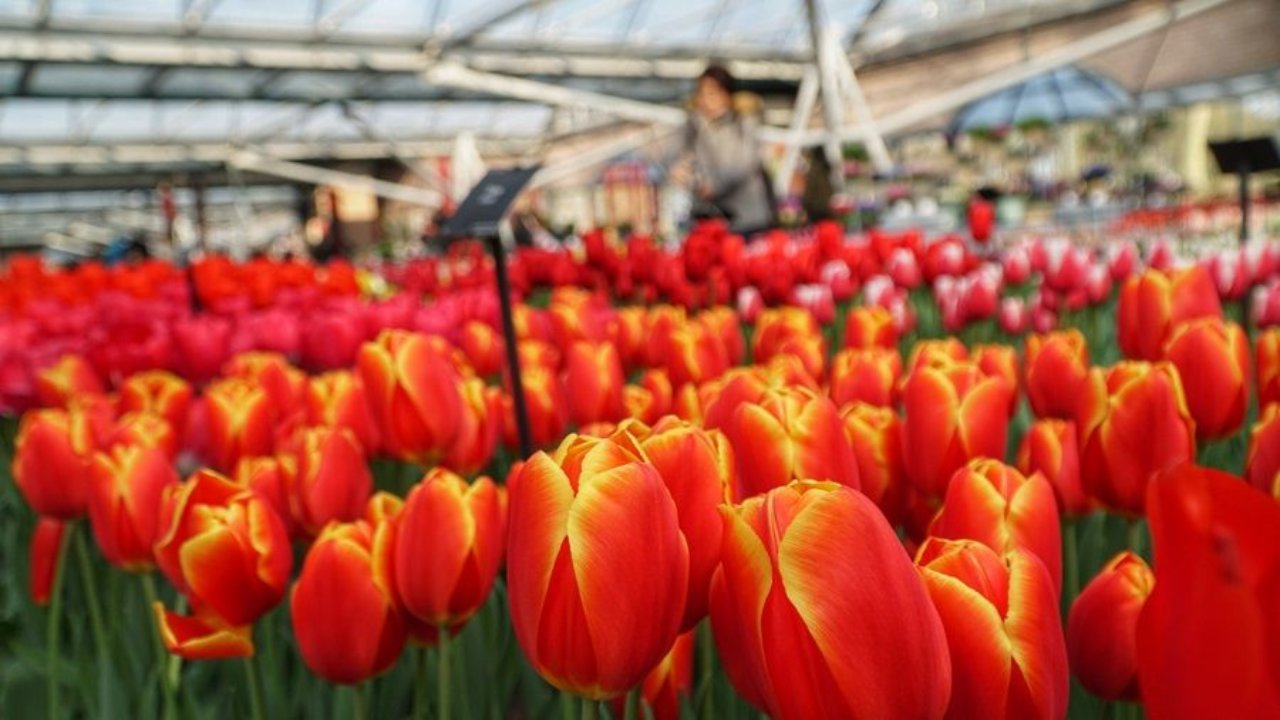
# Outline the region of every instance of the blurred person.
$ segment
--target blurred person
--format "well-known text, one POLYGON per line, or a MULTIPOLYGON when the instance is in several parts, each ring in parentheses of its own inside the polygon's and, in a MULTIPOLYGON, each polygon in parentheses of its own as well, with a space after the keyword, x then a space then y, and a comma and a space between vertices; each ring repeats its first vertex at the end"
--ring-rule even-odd
POLYGON ((712 64, 699 76, 692 102, 692 109, 682 140, 681 150, 685 158, 671 172, 677 183, 687 179, 692 189, 695 201, 693 212, 697 216, 725 218, 735 232, 746 234, 770 228, 775 222, 774 204, 768 179, 762 164, 758 132, 760 121, 751 105, 754 97, 738 93, 736 80, 725 67, 712 64), (691 162, 691 170, 684 165, 686 161, 691 162))
POLYGON ((833 213, 831 205, 834 193, 831 178, 833 172, 822 147, 812 147, 805 150, 807 165, 804 190, 801 201, 806 217, 810 223, 832 219, 833 213))

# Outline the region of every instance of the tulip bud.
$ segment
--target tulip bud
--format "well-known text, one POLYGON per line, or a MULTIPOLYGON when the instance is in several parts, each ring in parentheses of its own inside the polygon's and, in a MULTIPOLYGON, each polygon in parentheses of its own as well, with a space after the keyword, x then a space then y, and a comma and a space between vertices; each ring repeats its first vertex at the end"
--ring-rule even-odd
POLYGON ((867 496, 834 483, 796 482, 723 509, 725 536, 722 561, 711 586, 711 616, 716 644, 731 684, 753 705, 779 720, 837 717, 894 717, 943 718, 953 671, 941 623, 893 530, 867 496))
POLYGON ((298 528, 307 536, 314 536, 331 521, 351 521, 359 518, 372 491, 373 481, 363 452, 353 433, 343 428, 315 427, 299 429, 288 441, 281 454, 293 461, 285 464, 284 480, 291 515, 298 528))
POLYGON ((614 422, 626 416, 622 396, 625 380, 620 358, 615 347, 607 342, 593 343, 578 341, 571 346, 566 357, 565 385, 571 419, 578 425, 601 421, 614 422))
POLYGON ((86 512, 90 487, 89 460, 98 443, 92 427, 93 421, 85 410, 42 409, 29 411, 21 417, 15 445, 12 473, 15 484, 28 504, 38 515, 61 520, 72 520, 86 512))
POLYGON ((1195 427, 1187 406, 1177 370, 1169 363, 1122 362, 1106 371, 1095 367, 1083 387, 1076 424, 1081 450, 1081 475, 1086 493, 1108 507, 1129 515, 1142 515, 1148 481, 1158 473, 1195 458, 1195 427))
POLYGON ((96 453, 91 464, 89 515, 95 538, 104 557, 113 565, 130 572, 147 572, 153 567, 153 546, 158 535, 161 498, 167 487, 178 484, 179 479, 165 452, 157 448, 132 445, 117 445, 109 451, 96 453))
POLYGON ((63 546, 68 524, 64 521, 42 517, 36 522, 29 548, 29 594, 33 603, 38 606, 45 606, 50 602, 60 563, 64 561, 63 546))
POLYGON ((1140 556, 1126 551, 1113 557, 1085 587, 1073 602, 1070 610, 1066 638, 1072 672, 1089 692, 1109 701, 1139 701, 1137 654, 1137 636, 1138 618, 1155 583, 1155 576, 1140 556))
POLYGON ((848 349, 840 351, 833 360, 831 372, 830 395, 836 404, 842 406, 850 402, 863 402, 888 408, 896 403, 897 388, 902 372, 901 358, 896 350, 874 347, 866 349, 848 349))
POLYGON ((358 356, 358 370, 384 450, 397 459, 425 466, 434 464, 445 452, 456 435, 462 400, 458 388, 458 374, 445 349, 427 336, 400 330, 386 330, 374 341, 363 345, 358 356))
POLYGON ((388 524, 373 525, 363 519, 354 522, 331 524, 324 529, 309 549, 290 597, 290 615, 298 648, 304 662, 313 673, 330 682, 344 684, 358 684, 390 668, 399 656, 405 642, 405 622, 396 606, 392 587, 391 554, 393 528, 388 524))
POLYGON ((1069 690, 1068 662, 1054 583, 1039 559, 1023 549, 1014 549, 1003 558, 984 544, 973 541, 952 541, 929 538, 920 549, 916 561, 945 629, 950 652, 953 681, 947 718, 1063 718, 1066 714, 1069 690))
POLYGON ((675 503, 655 468, 642 460, 640 449, 607 439, 569 437, 552 456, 539 452, 527 461, 511 489, 507 569, 509 601, 516 637, 526 657, 542 677, 559 688, 596 700, 619 696, 637 685, 671 648, 682 620, 688 581, 689 554, 675 503))
POLYGON ((225 378, 209 385, 203 397, 207 418, 206 446, 210 465, 219 470, 231 470, 241 458, 270 454, 277 415, 277 407, 265 389, 252 381, 240 378, 225 378))
POLYGON ((1165 356, 1178 370, 1191 416, 1195 420, 1197 435, 1199 439, 1217 439, 1233 435, 1242 427, 1248 402, 1248 374, 1249 353, 1248 340, 1239 325, 1211 317, 1187 322, 1175 327, 1165 347, 1165 356))
POLYGON ((829 398, 805 389, 785 387, 766 391, 757 403, 744 403, 737 408, 724 430, 732 446, 738 463, 741 497, 750 497, 784 485, 795 479, 811 479, 828 480, 857 489, 859 484, 857 463, 844 431, 837 407, 829 398))

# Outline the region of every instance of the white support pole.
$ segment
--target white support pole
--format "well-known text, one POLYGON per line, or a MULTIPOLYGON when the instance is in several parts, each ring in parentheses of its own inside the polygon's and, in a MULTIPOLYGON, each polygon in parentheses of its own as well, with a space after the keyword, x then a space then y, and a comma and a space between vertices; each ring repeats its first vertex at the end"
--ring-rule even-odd
POLYGON ((255 153, 246 151, 232 155, 226 163, 233 168, 319 185, 330 185, 364 191, 383 197, 432 208, 439 207, 443 200, 442 194, 430 189, 411 187, 367 177, 294 162, 267 158, 255 153))
MULTIPOLYGON (((1153 11, 1051 50, 1029 61, 1000 70, 977 80, 934 95, 923 101, 881 118, 878 124, 881 132, 891 136, 916 124, 1052 70, 1125 44, 1166 26, 1216 8, 1232 0, 1181 0, 1174 5, 1153 11)), ((805 134, 802 143, 807 146, 822 145, 828 141, 826 130, 814 130, 805 134)), ((859 125, 848 125, 840 129, 839 136, 845 140, 864 136, 859 125)))
POLYGON ((776 197, 783 197, 788 193, 792 176, 798 163, 801 149, 800 139, 810 120, 817 99, 819 82, 817 70, 811 66, 806 69, 797 92, 797 97, 784 145, 784 155, 774 179, 776 197))
POLYGON ((805 6, 811 37, 812 47, 819 74, 825 133, 822 143, 831 174, 832 187, 837 193, 844 190, 844 175, 841 142, 838 130, 843 124, 843 113, 840 100, 838 76, 835 65, 835 56, 827 46, 827 34, 822 27, 821 10, 815 0, 805 0, 805 6))
POLYGON ((841 50, 840 39, 843 32, 834 26, 825 29, 826 51, 832 54, 831 61, 836 69, 839 91, 848 109, 852 110, 858 124, 864 129, 864 142, 874 166, 879 173, 886 174, 892 170, 893 164, 886 144, 867 103, 851 63, 841 50))

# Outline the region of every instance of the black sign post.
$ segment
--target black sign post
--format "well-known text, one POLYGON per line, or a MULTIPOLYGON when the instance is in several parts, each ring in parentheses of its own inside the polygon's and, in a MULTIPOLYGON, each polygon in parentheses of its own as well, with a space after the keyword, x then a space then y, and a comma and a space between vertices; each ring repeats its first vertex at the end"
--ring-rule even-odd
POLYGON ((524 393, 511 301, 511 294, 504 248, 499 236, 500 224, 519 193, 541 167, 536 165, 489 171, 463 201, 444 229, 446 236, 453 238, 470 237, 483 239, 488 245, 494 259, 497 290, 500 307, 506 355, 513 395, 513 405, 522 459, 527 459, 533 452, 531 436, 524 393))
POLYGON ((1251 173, 1280 169, 1280 148, 1275 137, 1262 136, 1254 138, 1215 142, 1209 142, 1210 148, 1222 173, 1235 173, 1238 177, 1239 195, 1242 217, 1239 239, 1242 244, 1247 240, 1249 224, 1250 204, 1249 178, 1251 173))

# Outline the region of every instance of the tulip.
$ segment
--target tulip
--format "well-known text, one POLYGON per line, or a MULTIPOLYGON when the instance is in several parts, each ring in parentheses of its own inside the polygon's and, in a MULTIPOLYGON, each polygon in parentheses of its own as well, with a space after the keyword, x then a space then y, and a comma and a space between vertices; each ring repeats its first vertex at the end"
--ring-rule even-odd
POLYGON ((1232 436, 1242 427, 1248 402, 1248 373, 1249 353, 1248 340, 1239 325, 1211 317, 1183 323, 1174 329, 1165 347, 1165 356, 1177 369, 1184 389, 1187 406, 1195 423, 1198 438, 1208 440, 1232 436))
POLYGON ((189 600, 195 615, 184 618, 157 604, 154 608, 164 644, 170 652, 189 659, 214 659, 252 656, 253 646, 249 626, 282 600, 292 565, 292 551, 281 519, 262 497, 211 471, 201 470, 185 483, 167 485, 161 504, 159 534, 154 547, 154 560, 169 581, 189 600))
POLYGON ((384 449, 397 459, 425 466, 434 464, 448 448, 456 435, 462 400, 458 386, 458 374, 443 348, 426 336, 399 330, 385 330, 373 341, 362 346, 358 359, 358 369, 384 449))
POLYGON ((1138 701, 1137 630, 1139 616, 1155 583, 1155 576, 1140 556, 1126 550, 1113 557, 1087 585, 1071 605, 1066 634, 1068 654, 1072 671, 1088 691, 1108 701, 1138 701))
POLYGON ((287 454, 276 456, 243 458, 237 463, 235 471, 231 478, 237 486, 250 490, 268 502, 284 524, 290 538, 299 537, 301 534, 292 514, 289 495, 290 489, 290 477, 296 472, 297 464, 296 458, 287 454))
POLYGON ((190 385, 178 376, 163 370, 153 370, 135 374, 126 379, 120 387, 120 411, 124 413, 148 411, 158 414, 168 422, 177 434, 181 435, 184 429, 193 399, 193 392, 190 385))
POLYGON ((745 345, 739 315, 731 308, 727 306, 718 306, 709 309, 699 314, 696 320, 720 340, 726 356, 727 367, 741 363, 745 352, 745 345))
POLYGON ((892 406, 896 400, 896 391, 902 371, 901 358, 897 351, 875 347, 866 349, 846 349, 838 353, 833 360, 831 371, 830 394, 835 403, 842 406, 855 401, 886 407, 892 406))
POLYGON ((1176 368, 1168 362, 1153 364, 1129 361, 1120 363, 1105 372, 1098 368, 1092 370, 1083 390, 1076 424, 1081 453, 1081 476, 1086 493, 1111 509, 1130 515, 1142 515, 1147 482, 1158 473, 1195 457, 1195 428, 1186 403, 1176 368))
POLYGON ((776 355, 791 354, 800 358, 809 374, 816 378, 823 376, 826 351, 821 330, 814 318, 807 310, 791 307, 767 309, 760 315, 753 340, 753 356, 757 363, 764 363, 776 355))
POLYGON ((290 364, 284 356, 273 352, 254 351, 242 353, 231 358, 223 368, 223 375, 227 377, 247 379, 265 390, 279 418, 286 416, 301 406, 307 383, 306 375, 290 364))
POLYGON ((1221 317, 1221 309, 1217 293, 1209 273, 1200 265, 1185 270, 1170 272, 1151 270, 1128 279, 1121 289, 1117 311, 1117 339, 1126 357, 1137 360, 1155 361, 1161 359, 1164 346, 1176 326, 1188 321, 1205 317, 1221 317))
POLYGON ((917 368, 926 365, 949 362, 962 362, 970 360, 968 349, 959 339, 952 337, 938 339, 929 339, 921 340, 914 344, 908 357, 905 371, 908 376, 917 368))
MULTIPOLYGON (((1272 328, 1257 334, 1255 351, 1255 368, 1259 407, 1263 407, 1280 401, 1280 328, 1272 328)), ((1275 292, 1275 296, 1280 298, 1280 292, 1275 292)))
MULTIPOLYGON (((548 446, 563 438, 568 422, 568 413, 560 380, 555 372, 541 366, 523 368, 522 377, 526 410, 528 414, 532 444, 536 447, 548 446)), ((512 396, 503 394, 503 420, 502 425, 504 442, 509 448, 517 445, 517 427, 512 396)))
POLYGON ((119 418, 114 425, 106 443, 108 447, 124 445, 159 449, 171 461, 178 456, 179 439, 172 426, 161 416, 152 412, 144 411, 127 413, 119 418))
POLYGON ((457 632, 487 600, 505 551, 506 509, 500 498, 500 492, 489 478, 483 477, 471 484, 447 470, 437 468, 428 473, 410 492, 394 521, 395 535, 392 557, 393 587, 413 636, 423 642, 434 643, 440 630, 457 632))
POLYGON ((1009 405, 1013 390, 1004 378, 985 375, 975 364, 934 358, 910 373, 905 382, 903 396, 905 416, 903 424, 904 456, 907 477, 914 487, 928 499, 935 500, 942 497, 953 474, 970 460, 978 457, 1001 458, 1005 452, 1009 405))
POLYGON ((63 557, 64 539, 69 526, 65 521, 42 517, 37 520, 29 547, 29 594, 33 603, 38 606, 45 606, 50 602, 63 557))
POLYGON ((787 387, 766 391, 757 403, 744 403, 737 408, 724 430, 733 448, 738 464, 740 487, 739 498, 757 495, 796 479, 816 479, 833 481, 856 489, 860 488, 857 463, 844 431, 837 407, 829 398, 805 389, 787 387))
POLYGON ((390 549, 393 545, 393 528, 390 524, 373 525, 363 520, 349 523, 332 523, 324 529, 310 548, 290 597, 290 613, 294 633, 303 661, 312 672, 330 682, 344 684, 360 683, 390 668, 401 653, 405 639, 405 622, 396 606, 392 580, 390 549))
POLYGON ((651 427, 635 422, 624 422, 618 431, 631 437, 625 442, 637 442, 648 461, 658 472, 676 504, 679 525, 688 545, 689 559, 689 578, 682 630, 691 630, 707 613, 707 592, 720 555, 722 526, 718 510, 720 505, 732 500, 736 475, 734 454, 724 434, 715 430, 704 430, 691 423, 668 416, 651 427))
POLYGON ((661 365, 676 383, 701 383, 717 378, 731 366, 730 355, 719 332, 704 323, 688 321, 671 328, 662 342, 665 348, 661 365))
POLYGON ((304 395, 304 420, 307 425, 338 427, 346 428, 354 434, 367 454, 373 454, 378 448, 377 428, 371 416, 364 386, 359 377, 350 371, 340 370, 310 377, 304 395))
POLYGON ((607 342, 597 343, 578 341, 571 346, 566 357, 565 385, 571 419, 579 425, 602 421, 614 423, 625 416, 622 394, 625 381, 620 358, 615 347, 607 342))
POLYGON ((277 417, 277 407, 266 390, 252 381, 240 378, 226 378, 210 384, 202 398, 207 417, 207 434, 205 438, 209 463, 217 470, 232 470, 240 458, 270 454, 277 417))
POLYGON ((1280 645, 1277 641, 1275 610, 1280 604, 1280 506, 1273 499, 1231 475, 1186 464, 1154 479, 1146 493, 1158 580, 1138 620, 1137 647, 1139 684, 1147 713, 1154 718, 1280 718, 1280 682, 1275 673, 1280 664, 1280 645))
POLYGON ((331 521, 351 521, 359 518, 372 491, 373 480, 360 445, 354 434, 344 428, 316 427, 299 429, 288 442, 282 454, 293 461, 285 466, 284 479, 291 517, 306 536, 314 536, 331 521))
POLYGON ((305 366, 314 370, 332 370, 348 368, 354 364, 361 344, 367 337, 362 317, 354 308, 342 309, 336 307, 326 311, 317 311, 310 314, 305 325, 301 329, 301 360, 305 366))
POLYGON ((198 315, 173 323, 171 334, 174 348, 176 371, 190 382, 202 383, 218 376, 220 370, 230 355, 232 327, 230 321, 216 316, 198 315))
POLYGON ((144 573, 153 567, 153 548, 159 529, 161 496, 169 486, 176 485, 180 479, 166 454, 161 449, 132 445, 117 445, 109 451, 96 453, 91 462, 90 487, 88 506, 91 525, 100 550, 109 563, 127 571, 144 573))
POLYGON ((973 350, 972 358, 985 375, 1003 378, 1012 390, 1010 397, 1009 414, 1011 417, 1016 411, 1019 380, 1021 374, 1017 352, 1013 347, 1005 345, 991 344, 989 345, 976 345, 973 350))
POLYGON ((901 434, 901 421, 892 409, 859 402, 854 402, 841 407, 841 414, 847 439, 851 445, 858 468, 860 488, 884 513, 891 523, 898 524, 904 520, 908 489, 903 469, 901 434))
POLYGON ((87 360, 77 354, 64 355, 54 364, 36 373, 35 383, 37 399, 44 407, 65 407, 70 399, 75 396, 89 394, 100 394, 104 392, 104 386, 87 360))
POLYGON ((85 410, 48 409, 32 410, 22 416, 16 439, 12 469, 14 482, 25 500, 38 515, 60 520, 73 520, 87 511, 90 486, 89 475, 89 459, 99 443, 92 426, 93 421, 85 410))
POLYGON ((769 375, 757 367, 733 368, 716 379, 708 382, 698 388, 699 404, 702 410, 704 427, 723 430, 729 423, 741 404, 759 402, 767 389, 771 386, 769 375))
POLYGON ((1019 297, 1006 297, 1001 300, 998 316, 998 322, 1002 331, 1010 335, 1019 335, 1026 330, 1028 323, 1028 313, 1024 300, 1019 297))
POLYGON ((503 339, 491 324, 470 320, 463 325, 459 340, 459 346, 478 375, 486 377, 497 375, 505 365, 503 339))
POLYGON ((1038 473, 1044 476, 1052 486, 1059 510, 1068 517, 1079 517, 1089 512, 1090 503, 1083 490, 1080 472, 1080 463, 1076 428, 1073 422, 1054 419, 1034 421, 1024 435, 1018 451, 1016 464, 1019 471, 1028 476, 1038 473))
POLYGON ((1030 552, 1015 548, 1003 558, 986 545, 975 541, 929 538, 920 549, 916 561, 945 630, 951 658, 953 681, 947 718, 1064 718, 1067 710, 1069 685, 1068 662, 1054 584, 1042 562, 1030 552))
POLYGON ((669 651, 680 627, 687 592, 689 556, 676 505, 656 469, 641 460, 640 450, 608 439, 593 440, 571 436, 551 455, 539 452, 526 462, 510 493, 510 525, 507 557, 509 602, 516 636, 523 652, 541 676, 556 687, 594 700, 616 697, 633 688, 669 651))
POLYGON ((649 424, 655 423, 664 416, 672 412, 674 400, 674 390, 666 372, 659 369, 653 369, 642 374, 640 385, 629 385, 624 388, 624 405, 627 411, 627 416, 649 424))
POLYGON ((1016 550, 1023 550, 1037 557, 1048 571, 1056 592, 1062 585, 1062 545, 1058 522, 1058 511, 1051 484, 1041 475, 1024 476, 1016 470, 994 459, 976 459, 958 471, 949 484, 943 506, 930 527, 930 535, 942 539, 965 539, 980 542, 1003 557, 1016 550))
POLYGON ((472 377, 462 381, 460 389, 463 401, 457 435, 442 461, 445 466, 464 475, 471 476, 476 474, 491 461, 501 432, 503 420, 502 393, 498 387, 487 387, 481 379, 472 377))
POLYGON ((713 580, 710 600, 712 625, 719 654, 732 685, 752 704, 775 718, 900 717, 941 718, 947 706, 953 670, 939 617, 892 529, 866 495, 833 483, 797 482, 722 509, 725 531, 722 563, 713 580))
POLYGON ((1253 486, 1280 499, 1280 403, 1272 403, 1265 408, 1251 432, 1245 470, 1245 476, 1253 486))
POLYGON ((1072 328, 1051 333, 1028 336, 1025 343, 1025 365, 1027 397, 1036 416, 1042 418, 1073 418, 1082 388, 1087 379, 1089 364, 1088 348, 1083 333, 1072 328))

